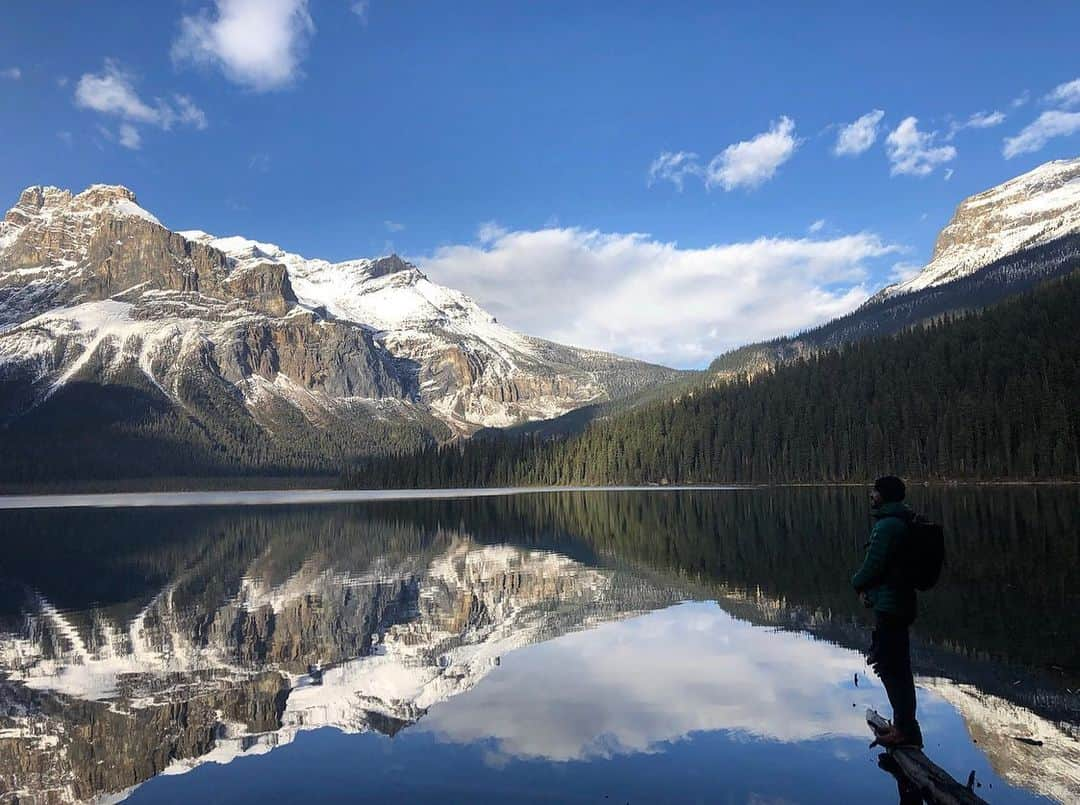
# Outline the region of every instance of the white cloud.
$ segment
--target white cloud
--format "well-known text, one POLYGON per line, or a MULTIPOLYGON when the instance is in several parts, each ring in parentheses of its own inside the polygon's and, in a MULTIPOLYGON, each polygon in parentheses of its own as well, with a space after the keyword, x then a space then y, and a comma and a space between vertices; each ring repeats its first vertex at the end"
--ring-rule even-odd
POLYGON ((1063 108, 1071 108, 1075 106, 1080 106, 1080 77, 1073 80, 1059 85, 1052 90, 1045 98, 1048 103, 1063 108))
POLYGON ((965 129, 974 128, 982 129, 994 127, 1004 122, 1007 116, 1002 112, 996 110, 988 113, 984 112, 974 113, 965 120, 961 121, 954 120, 950 123, 949 130, 945 138, 947 141, 951 141, 957 133, 965 129))
POLYGON ((949 181, 952 177, 954 173, 954 169, 950 168, 946 168, 944 171, 944 180, 949 181))
POLYGON ((19 80, 22 75, 21 69, 18 67, 12 67, 0 70, 0 78, 12 80, 19 80))
POLYGON ((405 230, 405 225, 399 222, 388 219, 384 221, 384 225, 387 230, 391 232, 399 232, 405 230))
POLYGON ((834 149, 834 154, 838 156, 848 155, 853 156, 861 154, 870 148, 876 140, 878 133, 878 127, 885 114, 883 110, 874 110, 863 115, 853 122, 841 128, 834 149))
POLYGON ((204 130, 207 125, 205 113, 186 95, 174 95, 171 102, 156 97, 152 104, 141 99, 134 86, 135 77, 112 59, 106 59, 102 71, 98 74, 88 73, 81 76, 75 88, 74 99, 76 106, 119 118, 122 122, 118 137, 120 144, 130 148, 138 148, 141 138, 135 124, 151 125, 166 131, 178 124, 204 130))
POLYGON ((141 147, 141 137, 137 129, 132 125, 128 123, 123 123, 119 126, 118 135, 118 140, 119 144, 126 148, 136 150, 141 147))
POLYGON ((482 244, 489 244, 503 237, 508 234, 507 230, 494 221, 488 221, 481 224, 478 230, 478 241, 482 244))
POLYGON ((1015 109, 1026 105, 1030 99, 1030 90, 1024 90, 1020 95, 1014 98, 1010 103, 1011 107, 1015 109))
POLYGON ((816 233, 822 230, 826 223, 825 219, 818 219, 812 222, 808 228, 808 232, 812 233, 816 233))
POLYGON ((684 179, 688 176, 699 176, 704 174, 696 153, 680 151, 676 152, 668 152, 664 151, 650 165, 648 177, 648 187, 659 181, 670 181, 681 193, 684 185, 684 179))
POLYGON ((186 95, 176 94, 174 98, 176 105, 176 119, 182 124, 191 125, 200 130, 207 128, 207 119, 204 112, 186 95))
POLYGON ((367 25, 368 20, 369 4, 368 0, 356 0, 350 4, 350 10, 358 17, 362 25, 367 25))
POLYGON ((996 110, 989 113, 980 112, 971 115, 963 125, 966 128, 987 128, 996 126, 1002 123, 1006 118, 1006 114, 996 110))
POLYGON ((825 240, 764 238, 755 241, 686 249, 636 233, 605 233, 566 227, 510 232, 490 222, 482 227, 476 244, 444 247, 417 261, 433 280, 468 293, 502 321, 524 332, 565 343, 618 352, 671 365, 702 366, 718 354, 739 344, 801 330, 852 310, 867 298, 867 261, 899 250, 867 232, 825 240))
POLYGON ((886 150, 891 166, 891 175, 901 174, 919 176, 925 176, 931 173, 937 166, 955 159, 957 152, 953 146, 939 146, 933 145, 938 132, 919 132, 917 118, 909 115, 886 137, 886 150))
POLYGON ((913 278, 921 272, 923 266, 919 264, 905 261, 901 261, 893 264, 889 277, 890 283, 901 283, 913 278))
POLYGON ((291 85, 301 74, 300 64, 306 54, 309 41, 315 30, 308 8, 307 0, 215 0, 215 10, 204 9, 197 14, 183 17, 180 23, 181 32, 172 47, 172 57, 175 63, 218 67, 232 81, 259 92, 277 89, 291 85))
POLYGON ((123 70, 116 61, 107 58, 103 71, 99 74, 86 73, 80 78, 75 90, 75 102, 77 106, 108 114, 114 114, 129 120, 161 126, 167 114, 159 107, 153 107, 144 102, 138 95, 133 86, 133 78, 131 74, 123 70))
POLYGON ((647 184, 651 186, 660 181, 670 181, 681 193, 686 177, 702 177, 707 188, 719 186, 728 191, 741 187, 754 188, 771 179, 782 164, 790 159, 800 142, 795 135, 795 123, 787 117, 782 117, 771 125, 769 131, 757 135, 749 140, 730 145, 712 159, 706 167, 701 165, 698 154, 686 151, 662 152, 650 165, 647 184))
POLYGON ((719 186, 728 191, 741 187, 753 188, 759 186, 773 177, 780 166, 791 158, 799 143, 795 135, 795 124, 789 117, 781 117, 779 121, 774 122, 768 131, 757 135, 751 139, 730 145, 712 159, 706 170, 706 183, 708 187, 719 186))
POLYGON ((1050 139, 1071 135, 1080 131, 1080 112, 1069 112, 1058 110, 1042 112, 1036 120, 1029 124, 1017 135, 1004 139, 1003 154, 1007 160, 1021 154, 1035 152, 1043 148, 1050 139))

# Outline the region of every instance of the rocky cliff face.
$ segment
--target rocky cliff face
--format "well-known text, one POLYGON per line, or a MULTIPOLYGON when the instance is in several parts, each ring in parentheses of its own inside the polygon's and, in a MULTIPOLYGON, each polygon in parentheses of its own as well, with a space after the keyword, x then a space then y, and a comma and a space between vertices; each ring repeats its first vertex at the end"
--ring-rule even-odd
POLYGON ((502 325, 467 296, 431 282, 420 269, 396 256, 332 263, 288 253, 276 245, 235 237, 216 238, 200 230, 183 233, 194 241, 220 249, 242 270, 270 260, 287 266, 290 279, 300 301, 311 308, 327 311, 335 319, 364 325, 395 360, 409 382, 411 394, 457 431, 468 433, 480 426, 499 427, 557 416, 587 403, 626 396, 657 383, 676 379, 680 373, 602 353, 568 347, 525 336, 502 325))
POLYGON ((52 187, 28 187, 0 224, 0 422, 17 429, 16 420, 73 382, 118 386, 136 376, 141 392, 162 396, 195 420, 225 416, 248 417, 274 439, 286 442, 301 429, 325 430, 331 423, 344 424, 351 434, 360 419, 418 422, 438 437, 558 415, 592 401, 624 395, 678 376, 672 370, 528 338, 499 325, 467 296, 431 283, 418 269, 395 256, 336 264, 302 258, 270 245, 237 238, 216 239, 201 232, 172 232, 138 204, 134 193, 124 187, 96 185, 77 195, 52 187))
POLYGON ((931 260, 918 274, 906 281, 885 289, 881 294, 886 297, 906 293, 949 282, 965 276, 1003 257, 1080 231, 1080 158, 1049 162, 1025 174, 963 200, 948 224, 938 236, 931 260))
POLYGON ((1080 159, 1051 162, 1005 183, 965 199, 937 239, 932 259, 919 273, 907 281, 884 288, 854 312, 796 336, 744 346, 718 357, 709 368, 716 382, 726 382, 735 377, 757 374, 767 369, 849 343, 892 334, 948 314, 978 309, 1080 268, 1080 159))

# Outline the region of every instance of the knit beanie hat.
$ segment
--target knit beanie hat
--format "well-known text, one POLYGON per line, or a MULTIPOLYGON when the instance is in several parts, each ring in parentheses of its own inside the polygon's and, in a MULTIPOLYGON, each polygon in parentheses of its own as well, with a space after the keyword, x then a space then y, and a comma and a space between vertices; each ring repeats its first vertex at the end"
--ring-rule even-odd
POLYGON ((906 495, 906 488, 904 483, 899 477, 893 476, 883 476, 874 481, 873 488, 880 493, 884 502, 898 502, 903 501, 906 495))

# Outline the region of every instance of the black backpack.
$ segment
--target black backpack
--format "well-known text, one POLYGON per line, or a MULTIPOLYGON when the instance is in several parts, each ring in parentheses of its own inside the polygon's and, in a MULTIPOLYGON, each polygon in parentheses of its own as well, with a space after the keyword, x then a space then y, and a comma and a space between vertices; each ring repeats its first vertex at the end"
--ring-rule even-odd
POLYGON ((908 531, 904 539, 904 548, 903 552, 905 576, 908 582, 917 590, 924 591, 931 589, 937 584, 943 567, 945 555, 943 530, 941 526, 918 514, 907 521, 908 531))

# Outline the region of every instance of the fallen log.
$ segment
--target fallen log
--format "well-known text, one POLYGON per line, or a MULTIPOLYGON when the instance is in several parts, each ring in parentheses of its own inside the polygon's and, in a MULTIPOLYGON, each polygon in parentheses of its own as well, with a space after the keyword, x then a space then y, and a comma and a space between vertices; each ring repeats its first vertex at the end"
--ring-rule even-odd
MULTIPOLYGON (((970 788, 964 786, 926 756, 921 749, 902 745, 901 747, 884 747, 899 770, 927 801, 942 805, 987 805, 986 801, 980 797, 970 788)), ((873 709, 867 709, 866 714, 866 721, 876 737, 889 728, 889 723, 873 709)))

